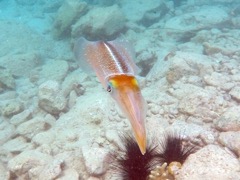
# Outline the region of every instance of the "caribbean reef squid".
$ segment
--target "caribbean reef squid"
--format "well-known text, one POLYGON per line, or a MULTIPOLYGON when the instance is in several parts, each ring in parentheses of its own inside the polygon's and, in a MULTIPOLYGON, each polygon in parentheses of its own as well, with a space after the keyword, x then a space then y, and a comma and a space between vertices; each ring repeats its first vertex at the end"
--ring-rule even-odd
POLYGON ((97 41, 95 42, 89 41, 83 38, 81 38, 76 41, 74 48, 74 54, 76 58, 79 62, 83 70, 88 71, 93 68, 99 80, 103 86, 116 101, 118 105, 130 122, 133 130, 135 139, 139 147, 142 154, 144 154, 146 150, 146 133, 145 126, 146 108, 146 104, 144 99, 141 93, 138 82, 135 76, 138 69, 133 60, 134 54, 131 47, 127 42, 123 40, 105 41, 97 41))

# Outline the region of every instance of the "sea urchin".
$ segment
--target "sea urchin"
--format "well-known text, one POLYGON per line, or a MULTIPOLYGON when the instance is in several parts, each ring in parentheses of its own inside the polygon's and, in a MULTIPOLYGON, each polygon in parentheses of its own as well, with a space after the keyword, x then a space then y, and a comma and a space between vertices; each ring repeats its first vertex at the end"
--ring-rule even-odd
POLYGON ((160 141, 160 151, 159 151, 157 156, 160 160, 161 165, 162 164, 166 162, 168 164, 170 164, 172 162, 178 162, 182 164, 184 163, 188 156, 196 151, 196 147, 192 145, 188 144, 184 144, 184 140, 182 135, 179 133, 170 132, 165 134, 163 140, 160 141))
POLYGON ((135 140, 129 135, 125 135, 121 137, 124 147, 125 148, 121 150, 125 153, 121 156, 117 156, 115 152, 116 159, 115 163, 113 165, 117 173, 118 177, 124 180, 146 180, 151 171, 155 167, 157 163, 154 158, 157 154, 156 150, 156 146, 148 146, 146 150, 146 152, 143 156, 135 140))

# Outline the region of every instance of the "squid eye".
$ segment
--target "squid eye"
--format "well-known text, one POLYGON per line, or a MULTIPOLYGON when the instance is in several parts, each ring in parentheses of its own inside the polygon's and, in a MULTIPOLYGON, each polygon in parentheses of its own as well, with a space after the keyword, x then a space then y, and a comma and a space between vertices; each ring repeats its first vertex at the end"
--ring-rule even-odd
POLYGON ((107 87, 107 91, 110 92, 112 91, 112 87, 110 83, 109 83, 107 87))

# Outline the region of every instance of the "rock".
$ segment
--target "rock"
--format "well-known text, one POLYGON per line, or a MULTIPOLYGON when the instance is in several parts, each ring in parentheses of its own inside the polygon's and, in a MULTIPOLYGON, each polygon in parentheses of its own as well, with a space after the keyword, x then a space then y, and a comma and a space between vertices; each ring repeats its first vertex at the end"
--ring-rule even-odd
POLYGON ((236 101, 240 102, 240 86, 236 86, 234 87, 233 87, 229 93, 232 97, 234 99, 236 99, 236 101))
POLYGON ((20 113, 15 115, 10 119, 10 123, 14 125, 18 125, 28 120, 32 117, 32 114, 30 110, 25 110, 20 113))
POLYGON ((68 74, 66 78, 64 80, 61 87, 62 87, 63 93, 66 98, 73 89, 77 94, 78 95, 82 95, 84 92, 84 88, 80 85, 84 82, 89 79, 86 73, 84 73, 78 69, 68 74))
POLYGON ((0 121, 0 146, 1 145, 16 135, 16 131, 14 126, 5 121, 1 121, 3 122, 0 121))
POLYGON ((204 50, 204 54, 209 55, 209 56, 215 54, 223 52, 223 51, 224 50, 219 47, 214 46, 209 44, 210 43, 203 43, 204 50))
POLYGON ((164 28, 169 29, 177 29, 179 33, 180 30, 186 31, 195 30, 205 27, 210 27, 214 26, 219 23, 223 22, 228 19, 228 14, 222 9, 218 7, 208 6, 204 7, 206 8, 201 8, 201 7, 193 12, 187 13, 189 12, 187 12, 182 15, 178 15, 166 21, 165 26, 164 28), (198 23, 201 22, 203 23, 198 23))
POLYGON ((1 163, 0 164, 0 179, 4 180, 9 179, 10 179, 10 172, 8 171, 7 170, 5 166, 1 163))
POLYGON ((191 179, 198 180, 203 180, 201 179, 209 180, 216 179, 223 180, 232 179, 230 180, 235 180, 239 179, 240 175, 240 168, 238 160, 234 156, 234 155, 229 153, 218 146, 214 145, 208 145, 195 153, 189 156, 187 160, 185 162, 180 170, 178 176, 177 174, 176 179, 187 180, 191 179))
POLYGON ((18 154, 26 150, 30 150, 34 148, 32 144, 27 142, 23 137, 18 137, 16 138, 15 138, 9 141, 2 145, 2 149, 7 150, 9 152, 16 154, 18 154))
POLYGON ((64 170, 63 175, 56 179, 57 180, 76 180, 80 179, 78 172, 74 169, 66 169, 68 170, 64 170))
POLYGON ((0 66, 4 67, 10 70, 10 71, 14 76, 27 77, 31 74, 31 71, 41 63, 41 59, 39 55, 39 54, 32 52, 30 53, 14 55, 10 55, 4 56, 0 58, 0 66))
MULTIPOLYGON (((153 140, 157 138, 158 140, 158 137, 162 137, 163 134, 165 130, 169 127, 169 123, 168 123, 167 119, 155 116, 151 116, 147 118, 146 125, 146 130, 149 130, 147 135, 148 139, 147 141, 151 142, 153 140)), ((124 149, 124 145, 121 147, 119 148, 124 149)), ((119 142, 117 145, 120 144, 119 142)), ((122 140, 121 143, 123 143, 122 140)))
POLYGON ((189 66, 188 62, 186 62, 186 60, 182 58, 180 58, 176 56, 175 59, 173 56, 172 61, 172 62, 171 66, 168 71, 167 70, 166 77, 167 81, 171 84, 175 82, 183 77, 192 75, 196 74, 196 71, 189 66))
POLYGON ((220 133, 218 140, 221 144, 227 147, 237 154, 239 157, 240 155, 240 140, 239 142, 240 137, 240 133, 239 131, 235 132, 229 131, 231 132, 224 132, 220 133))
POLYGON ((187 95, 199 92, 200 93, 207 94, 208 92, 202 88, 198 86, 191 84, 189 84, 177 83, 173 85, 173 88, 169 88, 168 92, 170 95, 175 97, 180 100, 184 98, 186 98, 187 95))
POLYGON ((162 2, 159 6, 156 7, 148 10, 145 12, 141 20, 140 19, 140 23, 147 27, 148 27, 152 25, 155 23, 157 23, 163 16, 169 12, 169 9, 166 5, 166 4, 162 2))
POLYGON ((63 60, 49 60, 42 66, 42 70, 40 72, 41 82, 43 82, 47 80, 54 80, 59 82, 61 81, 66 77, 68 70, 69 67, 67 62, 63 60))
POLYGON ((15 99, 17 98, 17 94, 16 91, 6 91, 5 93, 1 93, 0 96, 0 102, 2 102, 6 100, 15 99))
POLYGON ((50 180, 54 179, 60 176, 63 172, 64 161, 60 160, 53 160, 53 161, 44 167, 41 172, 38 176, 39 179, 50 180))
POLYGON ((240 129, 240 107, 238 106, 233 106, 235 107, 231 107, 228 109, 214 122, 215 128, 219 130, 220 131, 239 131, 240 129))
POLYGON ((16 156, 8 162, 8 169, 12 172, 19 176, 26 173, 30 173, 33 170, 40 166, 41 167, 45 166, 51 162, 52 161, 52 157, 49 155, 41 153, 35 150, 27 150, 29 151, 25 151, 20 154, 16 156))
POLYGON ((207 74, 209 74, 213 72, 213 66, 214 64, 211 59, 210 59, 206 56, 195 53, 176 51, 170 59, 166 61, 163 59, 158 59, 158 60, 150 71, 147 76, 148 79, 159 79, 167 76, 167 78, 168 82, 173 83, 180 79, 182 77, 186 77, 194 75, 200 76, 201 77, 207 74))
POLYGON ((61 131, 61 134, 56 133, 56 131, 51 133, 55 133, 56 140, 60 142, 69 142, 69 143, 78 141, 79 137, 79 135, 78 131, 71 129, 65 129, 61 131))
POLYGON ((98 176, 103 174, 105 173, 107 169, 107 165, 108 165, 106 161, 103 160, 106 160, 108 153, 109 152, 105 150, 107 149, 101 148, 91 148, 83 147, 82 150, 83 156, 87 170, 90 175, 98 176))
POLYGON ((120 139, 118 134, 116 130, 110 129, 108 130, 106 130, 105 135, 106 139, 110 142, 115 142, 116 145, 121 143, 121 139, 120 139))
POLYGON ((221 106, 218 105, 216 99, 217 99, 216 95, 207 91, 203 89, 201 90, 203 91, 197 91, 193 92, 190 94, 189 95, 185 94, 185 97, 182 98, 179 103, 178 109, 181 113, 196 117, 201 117, 199 118, 205 119, 207 118, 212 120, 218 117, 217 111, 221 110, 221 106))
MULTIPOLYGON (((66 150, 62 153, 57 154, 54 158, 55 161, 64 162, 64 170, 59 178, 62 179, 66 175, 67 177, 69 176, 74 177, 78 176, 83 179, 88 179, 85 177, 88 177, 84 163, 82 156, 81 148, 77 147, 76 146, 76 150, 71 149, 71 151, 67 150, 66 150)), ((69 178, 65 178, 67 179, 69 178)))
MULTIPOLYGON (((199 31, 193 39, 192 37, 192 41, 199 44, 202 44, 203 48, 203 53, 210 56, 214 56, 217 57, 217 61, 226 64, 226 60, 232 63, 228 63, 231 65, 235 68, 237 67, 232 65, 235 64, 234 63, 234 59, 238 59, 239 55, 239 47, 237 43, 236 42, 240 40, 239 36, 240 32, 235 29, 227 30, 228 31, 222 30, 221 26, 217 29, 205 30, 199 31), (230 61, 227 60, 226 56, 227 56, 232 60, 230 61), (218 37, 221 36, 220 38, 218 37)), ((222 66, 219 67, 226 67, 221 64, 222 66)))
MULTIPOLYGON (((136 0, 138 1, 132 1, 131 3, 127 3, 130 1, 124 0, 122 1, 118 1, 118 2, 121 6, 122 11, 126 14, 126 18, 131 22, 137 22, 141 21, 141 20, 145 14, 150 14, 147 12, 149 12, 162 5, 163 3, 163 1, 156 0, 148 1, 136 0)), ((160 12, 156 12, 157 15, 160 12)))
POLYGON ((72 27, 72 36, 74 37, 78 37, 83 36, 90 40, 97 40, 104 39, 102 40, 112 39, 116 38, 121 32, 123 29, 125 25, 125 18, 123 14, 117 5, 112 5, 114 6, 106 7, 98 7, 94 8, 88 12, 85 16, 81 17, 72 27))
POLYGON ((44 132, 41 132, 36 134, 32 139, 32 143, 33 143, 39 146, 45 144, 51 144, 55 139, 55 133, 52 131, 48 131, 44 132))
POLYGON ((100 180, 102 179, 92 176, 91 176, 86 180, 100 180))
POLYGON ((1 113, 5 116, 10 117, 19 113, 23 111, 24 109, 23 104, 17 100, 8 100, 10 101, 3 102, 2 106, 0 103, 1 111, 1 113))
POLYGON ((1 69, 1 66, 0 68, 0 88, 3 88, 4 90, 5 87, 11 89, 15 89, 16 83, 15 85, 15 80, 9 70, 5 69, 1 69))
POLYGON ((234 83, 229 84, 230 79, 231 78, 227 76, 217 72, 213 72, 211 75, 207 75, 203 78, 205 83, 208 85, 214 86, 215 87, 219 87, 224 90, 228 90, 227 91, 231 89, 234 85, 234 83), (229 85, 231 86, 228 86, 229 85))
POLYGON ((75 91, 71 91, 69 95, 68 107, 71 108, 75 105, 77 97, 78 97, 77 93, 75 91))
POLYGON ((39 107, 47 112, 54 115, 59 114, 59 113, 64 111, 66 106, 67 102, 60 89, 58 82, 50 80, 40 85, 38 95, 39 102, 38 103, 39 107))
POLYGON ((43 117, 39 117, 37 116, 30 120, 21 124, 17 127, 17 132, 21 135, 29 139, 32 139, 33 137, 34 136, 40 132, 45 131, 51 128, 53 122, 46 121, 43 117))
POLYGON ((53 32, 54 36, 58 37, 65 36, 68 34, 70 34, 71 30, 70 28, 74 21, 86 12, 87 8, 87 4, 88 3, 74 0, 65 0, 61 7, 59 9, 57 13, 56 19, 55 19, 53 27, 53 32))
POLYGON ((178 132, 185 138, 197 144, 200 144, 213 143, 215 139, 214 136, 213 132, 210 131, 206 129, 199 125, 192 123, 187 123, 183 121, 179 120, 175 120, 173 124, 165 129, 168 132, 178 132))

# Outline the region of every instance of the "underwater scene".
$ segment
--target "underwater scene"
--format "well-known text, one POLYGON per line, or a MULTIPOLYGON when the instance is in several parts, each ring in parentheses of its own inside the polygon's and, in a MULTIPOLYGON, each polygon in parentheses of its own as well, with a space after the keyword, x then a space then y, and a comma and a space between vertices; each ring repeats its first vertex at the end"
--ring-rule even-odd
POLYGON ((240 0, 92 0, 0 0, 0 180, 217 180, 240 180, 240 0))

